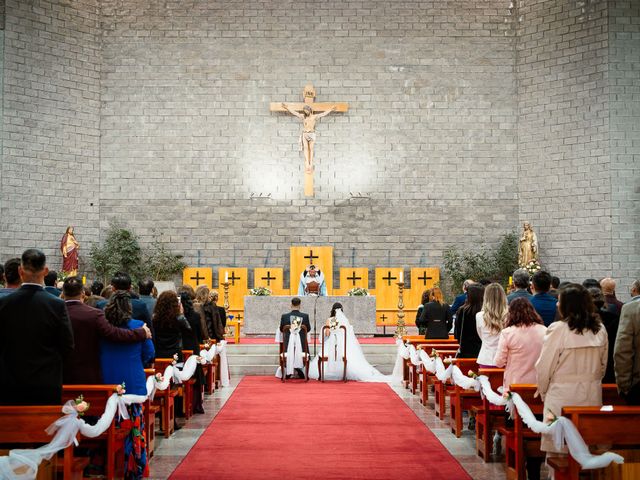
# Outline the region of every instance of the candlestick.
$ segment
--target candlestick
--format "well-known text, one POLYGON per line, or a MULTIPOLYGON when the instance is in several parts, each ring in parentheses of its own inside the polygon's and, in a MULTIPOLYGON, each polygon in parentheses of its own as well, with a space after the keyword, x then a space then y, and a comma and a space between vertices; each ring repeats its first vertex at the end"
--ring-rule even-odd
POLYGON ((404 317, 405 317, 404 308, 403 293, 405 282, 401 281, 397 283, 399 290, 398 306, 397 319, 397 327, 396 331, 394 335, 395 338, 402 338, 403 335, 406 335, 406 329, 404 317))

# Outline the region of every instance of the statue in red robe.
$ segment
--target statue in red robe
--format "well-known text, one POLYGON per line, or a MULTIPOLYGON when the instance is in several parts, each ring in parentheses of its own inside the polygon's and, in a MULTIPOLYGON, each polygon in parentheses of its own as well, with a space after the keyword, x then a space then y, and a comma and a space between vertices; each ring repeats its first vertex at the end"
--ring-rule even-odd
POLYGON ((78 271, 79 256, 78 251, 80 246, 76 239, 73 231, 73 227, 69 226, 66 231, 61 241, 60 247, 63 258, 62 271, 69 276, 73 276, 77 275, 78 271))

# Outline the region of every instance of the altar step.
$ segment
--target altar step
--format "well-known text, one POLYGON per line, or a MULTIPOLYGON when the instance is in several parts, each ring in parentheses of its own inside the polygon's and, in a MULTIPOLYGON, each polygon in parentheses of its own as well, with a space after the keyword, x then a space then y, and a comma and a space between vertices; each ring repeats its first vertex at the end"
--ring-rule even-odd
MULTIPOLYGON (((241 344, 236 345, 234 344, 227 344, 227 354, 231 375, 237 376, 248 375, 274 375, 278 365, 278 344, 241 344)), ((395 363, 397 350, 396 345, 371 345, 363 344, 362 348, 367 360, 384 374, 391 374, 395 363)), ((311 346, 311 352, 313 355, 313 346, 311 346)))

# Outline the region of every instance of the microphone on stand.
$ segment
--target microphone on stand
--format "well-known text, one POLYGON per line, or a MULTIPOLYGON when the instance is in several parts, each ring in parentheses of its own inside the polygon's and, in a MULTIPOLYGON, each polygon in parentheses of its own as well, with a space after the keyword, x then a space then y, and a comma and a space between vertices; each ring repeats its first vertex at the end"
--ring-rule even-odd
POLYGON ((319 296, 319 294, 317 294, 314 303, 314 357, 316 356, 317 342, 316 317, 317 319, 317 303, 319 296))

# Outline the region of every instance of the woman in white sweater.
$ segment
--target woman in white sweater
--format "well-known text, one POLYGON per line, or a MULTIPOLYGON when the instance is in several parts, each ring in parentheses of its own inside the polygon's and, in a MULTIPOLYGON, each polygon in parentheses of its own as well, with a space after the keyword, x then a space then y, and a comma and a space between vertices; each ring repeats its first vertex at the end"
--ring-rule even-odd
POLYGON ((494 358, 496 353, 501 332, 505 323, 508 311, 507 297, 503 288, 499 283, 493 283, 485 288, 482 311, 478 312, 476 316, 476 326, 478 334, 482 342, 481 348, 477 358, 478 368, 486 368, 495 367, 494 358))

